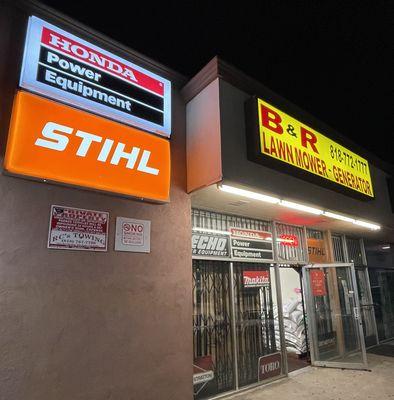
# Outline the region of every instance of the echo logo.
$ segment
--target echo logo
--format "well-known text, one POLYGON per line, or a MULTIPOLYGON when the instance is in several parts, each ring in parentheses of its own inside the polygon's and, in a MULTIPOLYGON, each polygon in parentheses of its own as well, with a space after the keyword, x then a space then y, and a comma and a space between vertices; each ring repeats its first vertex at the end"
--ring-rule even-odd
POLYGON ((136 129, 26 92, 20 91, 15 98, 4 164, 7 171, 13 174, 72 185, 158 201, 168 201, 170 182, 170 145, 168 140, 136 129))

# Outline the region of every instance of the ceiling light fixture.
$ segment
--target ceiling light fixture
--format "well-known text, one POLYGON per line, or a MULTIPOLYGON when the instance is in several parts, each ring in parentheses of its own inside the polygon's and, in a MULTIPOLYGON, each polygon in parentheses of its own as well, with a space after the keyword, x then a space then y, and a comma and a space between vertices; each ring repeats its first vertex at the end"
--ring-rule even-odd
POLYGON ((230 232, 226 231, 211 229, 207 228, 203 228, 193 227, 192 230, 194 231, 201 232, 212 233, 226 235, 230 235, 230 232))
POLYGON ((379 225, 364 221, 359 220, 355 220, 354 223, 356 225, 368 228, 372 230, 379 230, 382 228, 379 225))
POLYGON ((218 187, 221 191, 237 195, 251 199, 273 204, 278 204, 282 206, 296 210, 305 212, 310 213, 316 215, 323 215, 329 218, 351 223, 360 226, 373 230, 380 230, 381 226, 380 225, 364 221, 349 217, 343 215, 328 211, 324 211, 320 209, 297 203, 285 200, 251 191, 234 187, 229 185, 224 185, 218 184, 218 187))
POLYGON ((280 201, 280 199, 247 190, 242 189, 227 185, 218 185, 218 188, 222 191, 229 193, 238 195, 252 199, 256 200, 273 204, 278 204, 280 201))
POLYGON ((323 210, 322 210, 304 205, 288 201, 284 200, 281 200, 279 204, 285 207, 297 210, 302 211, 313 214, 318 215, 319 215, 323 214, 323 210))
POLYGON ((327 211, 324 211, 323 215, 328 217, 331 218, 347 222, 353 223, 356 221, 354 220, 356 219, 352 218, 338 214, 327 211))

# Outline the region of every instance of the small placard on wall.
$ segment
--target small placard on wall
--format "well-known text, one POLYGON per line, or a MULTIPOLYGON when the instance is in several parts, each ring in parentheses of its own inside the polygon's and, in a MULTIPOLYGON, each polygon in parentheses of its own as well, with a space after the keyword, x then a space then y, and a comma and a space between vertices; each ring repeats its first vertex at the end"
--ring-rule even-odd
POLYGON ((116 223, 115 251, 121 251, 150 253, 150 230, 151 222, 147 220, 141 220, 122 217, 117 217, 116 223))
POLYGON ((76 250, 101 251, 107 251, 108 228, 109 222, 109 212, 91 210, 55 205, 51 205, 51 211, 49 225, 48 243, 47 247, 51 249, 76 250))

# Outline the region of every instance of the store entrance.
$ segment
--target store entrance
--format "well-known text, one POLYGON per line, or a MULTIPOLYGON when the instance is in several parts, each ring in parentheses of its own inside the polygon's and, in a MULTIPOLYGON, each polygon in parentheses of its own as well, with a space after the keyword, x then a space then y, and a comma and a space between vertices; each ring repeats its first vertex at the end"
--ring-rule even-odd
POLYGON ((312 365, 328 367, 359 369, 368 368, 365 346, 356 279, 355 270, 353 264, 316 264, 303 267, 303 276, 308 318, 308 331, 310 339, 312 365))
POLYGON ((285 369, 282 358, 280 329, 275 308, 277 296, 275 281, 275 268, 269 264, 214 261, 194 259, 193 264, 193 328, 194 372, 193 379, 194 395, 196 399, 206 399, 224 392, 236 391, 240 388, 265 382, 284 376, 285 369))
POLYGON ((299 369, 304 368, 310 365, 310 359, 306 320, 306 312, 302 287, 302 267, 297 265, 288 265, 279 267, 280 275, 282 300, 283 318, 285 340, 286 346, 288 371, 289 373, 299 369))

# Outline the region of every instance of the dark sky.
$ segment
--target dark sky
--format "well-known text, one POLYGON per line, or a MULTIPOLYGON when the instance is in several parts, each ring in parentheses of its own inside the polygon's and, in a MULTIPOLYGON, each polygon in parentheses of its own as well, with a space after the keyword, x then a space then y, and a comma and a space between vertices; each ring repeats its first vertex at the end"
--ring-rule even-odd
POLYGON ((190 77, 200 70, 214 55, 218 55, 284 97, 301 107, 385 160, 393 163, 394 107, 393 75, 394 71, 394 1, 366 0, 257 1, 220 2, 186 1, 130 1, 124 2, 113 0, 103 2, 59 0, 43 0, 49 5, 144 54, 190 77))

